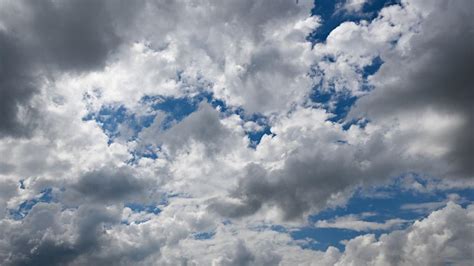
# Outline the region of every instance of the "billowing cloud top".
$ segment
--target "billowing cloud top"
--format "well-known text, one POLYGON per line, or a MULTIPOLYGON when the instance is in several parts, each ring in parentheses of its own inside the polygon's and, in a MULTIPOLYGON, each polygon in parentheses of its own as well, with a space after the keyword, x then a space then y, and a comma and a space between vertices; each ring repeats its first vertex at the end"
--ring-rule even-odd
POLYGON ((474 261, 474 108, 474 45, 473 2, 469 0, 335 1, 279 0, 177 1, 0 0, 0 265, 468 265, 474 261))

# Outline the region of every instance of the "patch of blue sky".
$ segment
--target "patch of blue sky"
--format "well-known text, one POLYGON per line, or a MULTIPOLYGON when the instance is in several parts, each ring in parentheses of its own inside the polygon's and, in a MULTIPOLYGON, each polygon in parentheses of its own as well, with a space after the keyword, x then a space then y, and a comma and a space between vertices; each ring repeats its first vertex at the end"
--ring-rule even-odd
POLYGON ((156 215, 158 215, 161 211, 161 210, 157 205, 149 204, 130 203, 126 203, 125 206, 126 207, 130 208, 133 212, 141 212, 152 213, 156 215))
MULTIPOLYGON (((129 208, 135 213, 139 213, 141 214, 146 213, 146 215, 142 216, 141 219, 134 219, 133 223, 138 224, 146 222, 150 220, 153 215, 158 215, 162 212, 161 211, 160 205, 150 204, 146 204, 131 202, 124 204, 124 207, 128 207, 129 208)), ((120 224, 130 225, 130 221, 126 220, 122 220, 120 224)))
POLYGON ((275 135, 271 131, 271 127, 267 117, 259 113, 249 113, 245 111, 245 109, 239 106, 235 107, 228 106, 225 101, 221 99, 215 98, 212 93, 203 94, 203 96, 212 107, 218 110, 225 116, 236 114, 245 122, 255 122, 259 126, 259 130, 246 130, 246 133, 250 141, 250 147, 255 148, 260 142, 261 138, 265 135, 275 135))
MULTIPOLYGON (((27 216, 30 210, 37 204, 41 202, 43 202, 48 203, 53 201, 53 192, 52 188, 46 188, 39 193, 35 198, 23 201, 18 207, 17 209, 11 209, 10 208, 9 213, 12 218, 16 220, 20 220, 27 216)), ((22 186, 22 182, 20 182, 20 187, 22 186)))
MULTIPOLYGON (((165 117, 160 126, 161 130, 165 131, 197 110, 201 102, 206 102, 220 111, 223 116, 228 116, 234 114, 239 115, 244 122, 252 121, 258 125, 258 130, 248 130, 246 133, 250 141, 250 147, 255 148, 260 142, 261 138, 265 135, 272 135, 271 128, 266 117, 260 114, 248 114, 242 107, 229 107, 223 100, 215 98, 211 92, 200 92, 188 97, 170 97, 158 95, 153 96, 147 95, 140 100, 140 104, 152 110, 144 115, 139 115, 133 112, 122 105, 115 105, 111 104, 102 106, 99 111, 90 113, 83 118, 84 121, 95 120, 109 138, 108 144, 113 143, 117 137, 125 137, 127 141, 135 140, 143 129, 148 127, 153 123, 158 111, 164 113, 165 117)), ((131 152, 133 157, 130 161, 130 164, 143 157, 154 159, 159 158, 155 148, 146 145, 145 148, 131 152)))
POLYGON ((264 135, 269 135, 273 136, 275 135, 271 130, 271 126, 269 125, 267 117, 264 116, 259 114, 254 114, 250 116, 243 116, 244 121, 250 121, 255 123, 258 125, 259 129, 255 130, 246 130, 246 133, 248 138, 250 142, 249 147, 253 148, 254 149, 257 147, 261 140, 264 135))
POLYGON ((293 230, 290 234, 293 239, 297 241, 302 248, 307 249, 326 251, 328 247, 332 246, 337 248, 342 251, 345 248, 343 243, 341 241, 347 240, 363 234, 363 233, 345 229, 322 228, 308 227, 304 227, 297 230, 293 230), (302 240, 305 241, 298 242, 302 240))
MULTIPOLYGON (((308 40, 314 44, 318 42, 324 42, 329 34, 333 30, 343 22, 348 21, 371 20, 377 16, 379 10, 386 6, 400 3, 396 0, 368 0, 363 6, 360 12, 350 13, 342 11, 342 7, 345 1, 322 0, 320 1, 315 1, 315 6, 312 11, 312 15, 319 15, 322 19, 322 25, 310 34, 308 36, 308 40)), ((357 124, 362 121, 343 121, 350 109, 357 102, 357 97, 351 95, 349 91, 336 93, 329 83, 329 88, 322 88, 322 82, 313 88, 310 98, 317 106, 325 109, 334 115, 329 120, 333 122, 344 122, 344 129, 348 129, 350 125, 357 124)), ((369 90, 373 88, 367 83, 367 78, 377 72, 383 63, 383 61, 380 57, 376 57, 371 64, 359 70, 362 80, 362 90, 369 90)), ((319 69, 312 69, 309 76, 323 75, 319 69)), ((329 56, 322 59, 330 62, 335 62, 335 58, 329 56)), ((361 127, 365 125, 367 121, 361 123, 361 127)))
POLYGON ((374 58, 371 64, 364 67, 362 71, 362 75, 364 79, 365 79, 372 75, 376 73, 382 65, 383 63, 383 59, 382 61, 381 57, 378 56, 374 58))
MULTIPOLYGON (((344 251, 344 244, 340 241, 351 239, 357 236, 369 233, 373 233, 378 237, 382 234, 397 229, 402 229, 410 225, 414 221, 427 217, 433 211, 444 207, 450 195, 457 194, 457 203, 464 207, 474 202, 474 189, 468 188, 455 188, 447 190, 432 190, 421 192, 417 190, 407 188, 404 184, 404 177, 394 179, 392 183, 383 186, 379 186, 369 189, 358 189, 350 199, 345 206, 324 210, 309 217, 308 222, 309 226, 290 231, 290 233, 293 239, 299 241, 302 247, 318 250, 326 250, 330 245, 344 251), (390 219, 400 219, 408 221, 407 223, 402 223, 399 227, 395 227, 388 230, 383 230, 359 231, 347 229, 331 228, 319 228, 315 226, 316 222, 322 220, 331 220, 348 215, 358 215, 362 221, 382 223, 390 219), (309 239, 313 241, 301 241, 309 239), (371 215, 362 215, 367 213, 371 215)), ((428 182, 434 182, 415 175, 415 179, 421 186, 426 186, 428 182)))
POLYGON ((372 61, 371 64, 364 67, 360 71, 363 81, 361 88, 362 91, 369 91, 373 89, 373 86, 368 82, 368 78, 376 73, 384 63, 380 56, 376 56, 372 61))
POLYGON ((362 7, 361 12, 343 12, 342 7, 345 1, 329 0, 315 0, 315 5, 311 12, 312 15, 320 16, 322 20, 322 25, 315 30, 306 38, 314 44, 320 42, 324 42, 330 33, 343 22, 348 21, 372 20, 376 17, 378 13, 383 7, 399 3, 399 0, 368 0, 362 7))
MULTIPOLYGON (((352 121, 344 121, 349 111, 359 98, 351 94, 349 90, 338 92, 334 89, 334 85, 330 83, 328 88, 322 88, 322 80, 313 89, 309 97, 311 101, 321 108, 323 108, 327 111, 333 114, 329 120, 333 122, 342 122, 344 125, 344 129, 348 129, 353 124, 358 124, 362 127, 366 125, 368 121, 364 119, 359 119, 352 121)), ((359 71, 363 80, 361 89, 367 91, 373 89, 368 83, 367 78, 377 72, 383 64, 383 60, 378 56, 373 59, 371 64, 366 66, 359 71)), ((315 68, 312 71, 311 75, 325 75, 315 68)), ((325 60, 333 60, 335 59, 327 58, 325 60)))
POLYGON ((21 189, 25 189, 25 187, 24 180, 20 180, 19 183, 20 190, 21 189))
POLYGON ((358 97, 352 96, 349 92, 345 93, 337 93, 333 90, 322 90, 317 87, 311 92, 310 97, 311 101, 317 104, 318 107, 323 108, 327 111, 333 114, 328 120, 335 122, 339 122, 345 118, 350 110, 350 109, 355 103, 358 97))
POLYGON ((254 113, 252 114, 247 114, 243 108, 239 107, 230 107, 222 100, 214 97, 212 93, 206 92, 202 92, 191 97, 175 98, 156 96, 146 96, 143 98, 143 102, 150 105, 155 110, 159 110, 168 114, 163 124, 163 130, 167 129, 175 123, 180 121, 197 110, 201 102, 207 102, 213 107, 217 109, 225 116, 235 114, 239 115, 244 122, 252 121, 258 124, 261 130, 253 131, 245 131, 250 141, 250 147, 255 148, 259 143, 261 139, 264 135, 271 135, 271 128, 268 124, 268 119, 263 115, 254 113))
POLYGON ((84 121, 95 120, 101 127, 106 135, 111 139, 117 135, 118 125, 124 122, 126 117, 126 108, 123 106, 116 106, 110 105, 112 106, 102 106, 100 110, 96 113, 91 113, 82 118, 84 121))
POLYGON ((197 110, 200 102, 207 99, 207 93, 202 93, 196 95, 192 97, 177 97, 154 96, 144 96, 141 101, 144 104, 150 106, 154 110, 163 112, 167 115, 161 126, 163 130, 170 128, 173 124, 180 121, 189 115, 197 110))
POLYGON ((193 238, 196 240, 205 240, 212 239, 214 237, 215 233, 214 231, 207 231, 202 232, 199 232, 193 233, 193 238))
POLYGON ((259 224, 252 226, 249 228, 255 231, 264 231, 269 230, 281 233, 288 233, 289 231, 287 228, 281 225, 275 224, 259 224))
POLYGON ((365 127, 370 121, 369 119, 365 118, 360 118, 356 119, 352 119, 344 122, 342 126, 343 130, 348 130, 352 125, 356 125, 361 128, 365 128, 365 127))
POLYGON ((166 206, 169 204, 169 200, 173 198, 190 198, 190 196, 184 193, 168 192, 164 192, 163 196, 161 197, 159 202, 158 203, 159 206, 166 206))
POLYGON ((229 219, 223 219, 222 222, 223 225, 231 225, 232 223, 233 222, 229 219))
POLYGON ((136 149, 129 151, 129 152, 132 157, 131 159, 127 161, 127 163, 132 165, 136 163, 137 163, 140 158, 148 158, 154 160, 158 158, 158 150, 161 148, 158 144, 157 148, 152 145, 145 145, 145 147, 141 149, 136 149))
MULTIPOLYGON (((84 121, 95 120, 109 138, 110 145, 117 137, 127 135, 127 140, 134 140, 143 129, 149 127, 153 122, 156 116, 156 112, 148 113, 144 115, 139 115, 134 113, 122 105, 115 105, 111 104, 102 106, 99 111, 90 113, 83 118, 84 121), (124 128, 124 125, 127 132, 121 132, 124 128)), ((180 121, 193 112, 197 110, 199 103, 206 98, 204 94, 199 94, 193 97, 183 97, 179 98, 159 96, 144 96, 141 100, 141 104, 150 106, 152 110, 164 112, 166 115, 165 119, 162 125, 162 129, 165 130, 174 124, 180 121)), ((156 154, 148 152, 141 155, 153 158, 156 154)))
POLYGON ((251 131, 247 132, 247 135, 250 141, 249 147, 255 149, 259 144, 261 140, 264 135, 272 135, 272 136, 276 135, 271 132, 271 128, 267 125, 265 125, 263 129, 259 131, 251 131))
POLYGON ((247 137, 248 137, 250 142, 248 147, 255 149, 258 145, 264 135, 270 135, 274 136, 274 133, 271 132, 271 127, 267 117, 261 114, 257 113, 253 113, 249 114, 241 107, 236 107, 232 108, 227 106, 223 100, 212 98, 210 100, 211 105, 215 108, 218 108, 223 114, 228 115, 237 114, 245 122, 253 122, 257 124, 259 128, 258 130, 246 130, 247 137))
POLYGON ((90 113, 83 118, 84 121, 95 120, 101 127, 104 132, 109 138, 109 144, 111 144, 115 139, 123 134, 120 130, 120 125, 126 125, 130 129, 132 133, 128 140, 136 138, 137 134, 145 127, 149 127, 153 122, 155 115, 153 114, 139 116, 129 111, 125 106, 121 105, 106 105, 101 107, 99 111, 95 113, 90 113))

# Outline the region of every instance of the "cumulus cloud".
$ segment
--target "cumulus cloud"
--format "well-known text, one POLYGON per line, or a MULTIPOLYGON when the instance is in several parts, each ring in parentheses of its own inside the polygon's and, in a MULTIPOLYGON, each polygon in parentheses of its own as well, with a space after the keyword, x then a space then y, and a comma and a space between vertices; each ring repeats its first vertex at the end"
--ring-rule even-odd
MULTIPOLYGON (((0 253, 2 260, 8 265, 38 263, 82 265, 84 263, 113 263, 123 265, 130 263, 149 265, 157 262, 165 264, 187 263, 192 265, 197 264, 234 265, 275 265, 279 263, 285 265, 316 262, 320 265, 370 264, 403 265, 439 265, 447 263, 463 264, 472 260, 473 220, 472 205, 465 208, 450 202, 445 208, 434 212, 424 219, 417 221, 406 229, 384 234, 377 238, 371 234, 360 236, 345 242, 346 248, 342 253, 331 247, 324 252, 305 250, 294 244, 287 234, 273 231, 256 231, 243 228, 238 225, 230 226, 218 225, 214 236, 207 240, 197 240, 187 236, 190 230, 199 228, 198 224, 186 223, 196 219, 191 216, 177 223, 171 212, 143 223, 126 226, 118 224, 118 210, 90 206, 61 212, 57 204, 38 204, 22 222, 2 222, 2 250, 7 252, 0 253), (45 231, 50 232, 44 237, 45 231)), ((188 212, 197 214, 198 209, 187 206, 188 212)), ((179 204, 172 207, 180 209, 186 205, 179 204)))
POLYGON ((385 63, 371 81, 377 87, 374 91, 358 101, 355 108, 351 110, 352 116, 364 114, 375 121, 382 123, 390 123, 395 119, 402 130, 399 142, 412 142, 411 152, 439 155, 447 165, 446 175, 461 177, 472 177, 474 173, 471 162, 473 141, 472 130, 474 111, 469 99, 473 98, 474 81, 469 73, 473 67, 474 55, 472 48, 474 42, 473 27, 470 23, 463 23, 470 15, 467 7, 473 5, 468 1, 450 1, 443 3, 417 1, 404 3, 406 9, 422 14, 425 18, 419 25, 418 32, 397 46, 404 46, 402 53, 393 53, 381 56, 385 63), (431 148, 423 151, 422 146, 431 148))
POLYGON ((276 207, 282 212, 281 218, 289 220, 299 218, 311 211, 317 211, 327 206, 336 206, 343 203, 351 194, 351 190, 356 186, 381 182, 387 178, 399 174, 398 169, 411 169, 418 166, 416 161, 393 160, 393 155, 403 152, 393 146, 390 140, 384 137, 384 131, 375 131, 369 136, 358 130, 344 131, 340 125, 327 121, 328 114, 321 110, 299 109, 282 119, 272 129, 276 136, 265 140, 260 144, 257 151, 266 152, 267 146, 279 143, 283 150, 274 149, 270 151, 280 159, 279 164, 248 164, 244 172, 240 173, 238 185, 230 191, 231 201, 217 199, 215 204, 211 204, 210 209, 231 217, 239 217, 251 215, 258 211, 265 205, 276 207))
POLYGON ((154 1, 147 2, 145 10, 141 13, 141 18, 145 23, 133 25, 124 31, 130 39, 136 42, 130 50, 125 49, 120 52, 121 60, 112 64, 105 71, 92 74, 80 80, 80 87, 90 87, 103 88, 103 97, 108 101, 120 101, 132 105, 144 95, 167 95, 172 96, 195 93, 203 79, 210 82, 211 86, 204 88, 231 105, 244 107, 249 113, 258 112, 267 113, 289 108, 296 102, 302 102, 309 92, 312 82, 306 73, 312 62, 311 43, 306 40, 306 35, 319 25, 317 17, 310 17, 311 1, 304 0, 297 3, 290 1, 236 1, 226 4, 215 1, 203 1, 192 3, 185 1, 168 2, 154 1))
POLYGON ((175 153, 181 147, 186 147, 189 143, 193 141, 205 144, 206 147, 209 152, 217 152, 221 150, 224 145, 229 145, 228 141, 233 141, 226 137, 231 133, 220 121, 219 112, 215 110, 207 103, 203 102, 199 106, 198 110, 187 117, 167 130, 163 130, 162 120, 160 116, 157 116, 153 124, 142 132, 140 134, 141 141, 159 146, 163 145, 163 149, 168 149, 171 153, 175 153))
MULTIPOLYGON (((415 1, 385 8, 372 23, 344 23, 331 32, 326 43, 315 46, 315 53, 327 56, 335 56, 333 60, 323 61, 320 65, 323 80, 321 89, 325 89, 324 80, 330 79, 331 89, 349 91, 354 95, 367 94, 357 101, 347 120, 363 113, 371 121, 362 132, 353 126, 347 132, 325 120, 324 116, 310 116, 310 111, 297 109, 274 125, 272 129, 276 136, 267 142, 283 143, 289 147, 279 166, 259 164, 249 164, 237 187, 229 194, 235 199, 227 201, 218 199, 210 208, 230 217, 238 217, 250 215, 260 210, 263 205, 275 206, 283 211, 283 217, 287 219, 299 217, 303 214, 342 201, 349 195, 348 191, 355 186, 379 182, 391 176, 402 175, 410 171, 421 172, 443 178, 461 177, 470 178, 469 150, 471 137, 470 130, 471 105, 463 105, 464 100, 472 98, 470 82, 466 71, 473 60, 457 57, 463 55, 472 54, 472 49, 468 48, 472 34, 463 42, 459 43, 455 37, 438 42, 438 37, 453 34, 465 34, 472 31, 467 24, 457 31, 447 33, 450 28, 459 23, 466 11, 461 9, 467 3, 455 2, 446 4, 451 6, 446 10, 439 4, 431 4, 428 11, 420 9, 423 3, 415 1), (359 82, 360 70, 369 64, 377 56, 381 56, 384 62, 380 71, 368 79, 374 87, 373 92, 367 93, 359 82), (451 50, 454 54, 434 52, 446 50, 437 45, 450 45, 460 46, 451 50), (449 97, 457 97, 459 92, 463 100, 450 102, 449 97), (393 28, 384 35, 381 30, 388 26, 393 28), (446 97, 438 97, 435 90, 446 93, 446 97), (416 70, 409 70, 407 62, 413 63, 416 70), (455 131, 462 136, 455 138, 451 137, 455 131), (444 73, 430 72, 433 67, 444 73), (348 73, 331 72, 346 69, 348 73), (451 157, 461 153, 465 155, 459 158, 451 157), (392 38, 399 43, 393 48, 392 38), (447 22, 438 28, 441 19, 447 22), (411 94, 424 89, 418 96, 411 94), (446 63, 430 61, 436 58, 446 63), (460 64, 460 69, 448 63, 460 64), (418 75, 416 71, 429 71, 418 75), (406 73, 395 69, 407 69, 406 73), (416 32, 409 29, 416 26, 416 32), (443 16, 437 16, 438 12, 442 12, 443 16), (418 79, 428 82, 429 86, 418 79), (376 100, 377 95, 384 97, 376 100), (401 20, 406 14, 407 20, 401 20)), ((259 146, 264 149, 266 142, 259 146)))
POLYGON ((57 204, 45 204, 41 203, 33 207, 29 214, 24 220, 17 222, 6 220, 2 222, 2 252, 0 256, 3 263, 7 265, 60 265, 68 263, 80 256, 84 256, 89 252, 93 252, 100 247, 100 238, 105 237, 102 225, 117 222, 117 213, 99 206, 82 206, 76 211, 61 211, 61 207, 57 204))
MULTIPOLYGON (((31 133, 37 111, 30 101, 34 94, 38 93, 45 77, 50 77, 53 71, 90 71, 104 67, 107 56, 121 43, 121 39, 117 32, 109 5, 119 4, 93 1, 69 1, 63 2, 47 1, 39 3, 35 1, 10 1, 6 0, 0 2, 1 9, 0 14, 0 46, 2 60, 0 70, 1 115, 0 124, 0 136, 25 136, 31 133)), ((119 11, 118 7, 113 11, 119 11)))
MULTIPOLYGON (((400 208, 428 216, 413 223, 396 217, 378 223, 357 215, 326 218, 308 226, 307 215, 345 205, 356 189, 386 184, 391 177, 415 173, 438 178, 422 182, 415 178, 407 178, 401 189, 417 193, 472 189, 472 92, 472 27, 468 22, 470 1, 438 1, 406 0, 383 8, 373 20, 344 22, 333 29, 324 42, 314 43, 306 36, 325 23, 311 13, 313 1, 147 1, 0 1, 0 265, 312 265, 378 265, 431 265, 467 263, 473 259, 473 208, 468 197, 463 194, 451 194, 445 202, 407 203, 400 208), (295 240, 291 230, 310 226, 366 232, 384 230, 380 237, 369 234, 345 240, 345 252, 330 246, 325 252, 301 248, 302 240, 295 240), (178 117, 146 100, 157 98, 165 105, 177 99, 193 99, 193 109, 178 117), (358 98, 348 117, 335 121, 337 100, 340 95, 358 98), (310 100, 315 92, 332 94, 326 109, 310 100), (123 108, 127 114, 108 112, 109 106, 123 108), (383 63, 378 71, 366 73, 376 62, 383 63), (118 137, 110 137, 108 127, 113 128, 118 137), (255 141, 251 135, 261 134, 261 139, 255 141), (274 229, 277 224, 286 229, 274 229)), ((344 1, 346 10, 356 17, 367 1, 344 1)))
POLYGON ((136 178, 131 170, 125 168, 113 169, 108 169, 106 168, 88 172, 81 176, 77 182, 70 187, 75 191, 70 193, 78 192, 79 194, 67 195, 71 198, 77 198, 90 197, 93 202, 104 202, 118 200, 129 200, 134 197, 145 194, 148 180, 136 178))
POLYGON ((473 225, 473 206, 471 205, 465 209, 453 203, 449 203, 444 209, 434 212, 424 220, 418 221, 404 231, 396 231, 389 234, 383 235, 377 240, 374 235, 367 235, 361 236, 349 241, 346 245, 346 249, 340 258, 337 265, 358 264, 370 264, 405 265, 434 265, 451 264, 468 265, 473 258, 473 251, 472 240, 474 236, 471 229, 473 225))

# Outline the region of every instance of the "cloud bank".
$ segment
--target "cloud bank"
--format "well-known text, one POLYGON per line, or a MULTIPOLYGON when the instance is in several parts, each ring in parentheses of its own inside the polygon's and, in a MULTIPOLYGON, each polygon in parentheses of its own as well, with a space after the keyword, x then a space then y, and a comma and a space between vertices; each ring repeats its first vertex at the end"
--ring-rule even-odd
POLYGON ((58 1, 0 0, 0 265, 396 265, 468 265, 474 258, 474 209, 472 203, 474 170, 471 161, 474 156, 473 115, 474 26, 469 23, 473 8, 471 0, 443 1, 407 0, 383 3, 375 11, 372 1, 338 1, 324 14, 317 13, 324 1, 209 1, 58 1), (412 193, 412 202, 399 202, 399 206, 373 204, 370 215, 355 208, 343 216, 336 213, 360 194, 375 199, 370 190, 383 187, 399 177, 404 180, 397 190, 412 193), (296 240, 294 231, 307 230, 339 230, 357 233, 325 249, 306 248, 322 240, 322 233, 296 240), (316 39, 310 36, 326 31, 330 34, 316 39), (390 214, 380 218, 382 211, 392 208, 390 214))

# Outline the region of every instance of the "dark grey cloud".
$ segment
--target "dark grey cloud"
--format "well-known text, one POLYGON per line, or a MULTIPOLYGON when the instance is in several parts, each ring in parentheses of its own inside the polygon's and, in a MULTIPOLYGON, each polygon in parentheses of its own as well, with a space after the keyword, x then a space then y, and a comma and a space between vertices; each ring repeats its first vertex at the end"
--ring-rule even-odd
POLYGON ((0 232, 0 236, 7 241, 8 246, 4 246, 5 252, 0 252, 0 263, 3 265, 67 265, 75 260, 79 260, 83 257, 87 257, 94 253, 99 252, 104 245, 104 241, 108 241, 104 230, 104 226, 118 223, 120 219, 117 212, 110 211, 103 206, 87 205, 83 205, 73 213, 72 219, 61 214, 61 205, 55 204, 39 203, 33 207, 29 214, 20 223, 12 224, 2 221, 4 223, 0 232))
POLYGON ((139 245, 119 243, 115 234, 106 231, 110 229, 116 229, 120 232, 121 208, 93 203, 83 204, 76 208, 66 208, 58 203, 37 203, 23 220, 14 222, 6 219, 0 221, 0 264, 9 266, 24 265, 47 266, 56 265, 134 265, 142 261, 152 254, 159 254, 161 246, 165 243, 166 238, 154 238, 146 236, 141 236, 139 245))
POLYGON ((37 47, 41 53, 41 59, 54 65, 61 70, 89 70, 103 67, 108 54, 120 44, 120 39, 113 25, 113 20, 112 15, 108 10, 106 1, 81 0, 72 0, 68 1, 25 1, 25 8, 30 9, 31 17, 28 23, 29 30, 27 38, 31 38, 31 43, 37 47))
POLYGON ((293 152, 292 156, 286 161, 282 169, 268 170, 257 164, 250 164, 243 171, 243 176, 240 180, 238 186, 230 192, 230 196, 239 200, 239 203, 231 202, 219 199, 212 201, 209 208, 224 216, 237 218, 254 214, 265 205, 275 206, 282 211, 284 219, 290 220, 300 218, 310 211, 315 211, 325 208, 331 201, 336 199, 343 200, 349 195, 354 186, 382 182, 386 178, 399 173, 399 169, 410 169, 416 165, 415 161, 411 164, 405 164, 392 158, 393 151, 380 135, 357 147, 346 144, 334 146, 328 146, 313 139, 308 141, 302 148, 293 152), (331 150, 331 154, 324 152, 326 149, 331 150), (366 161, 371 163, 366 165, 366 161))
POLYGON ((114 169, 108 168, 104 168, 86 173, 79 178, 77 182, 71 185, 72 190, 67 192, 65 196, 72 198, 76 197, 80 199, 89 200, 93 202, 109 202, 129 200, 133 198, 145 197, 145 191, 148 184, 148 180, 138 179, 130 169, 126 168, 120 168, 114 169))
POLYGON ((351 112, 350 117, 365 116, 379 123, 395 117, 417 117, 425 110, 432 110, 443 114, 461 116, 464 124, 458 129, 452 129, 449 141, 450 151, 444 159, 453 166, 447 175, 466 177, 474 177, 474 165, 472 161, 474 154, 474 109, 474 75, 472 75, 474 67, 474 24, 469 22, 472 16, 473 1, 465 1, 448 1, 437 3, 434 11, 421 23, 419 32, 411 38, 409 52, 402 57, 394 57, 388 55, 383 59, 385 63, 374 77, 375 82, 379 82, 384 85, 377 86, 373 92, 362 98, 356 103, 356 107, 351 112))
POLYGON ((34 84, 34 79, 29 72, 31 67, 26 56, 22 50, 21 44, 17 44, 17 39, 13 36, 7 34, 0 29, 0 137, 8 135, 19 136, 27 135, 30 129, 25 123, 24 119, 31 115, 32 109, 27 105, 32 96, 37 90, 34 84), (24 114, 19 118, 20 108, 24 114))
POLYGON ((99 69, 103 67, 109 55, 119 46, 123 39, 119 34, 116 25, 125 26, 115 14, 123 15, 124 20, 130 21, 141 5, 137 3, 126 5, 121 1, 96 1, 90 0, 82 1, 78 0, 60 1, 26 1, 2 2, 0 13, 0 44, 0 136, 28 136, 34 127, 35 116, 37 111, 30 103, 31 98, 37 93, 41 84, 41 78, 50 77, 51 73, 69 71, 79 72, 99 69))
POLYGON ((12 232, 7 231, 8 226, 4 225, 1 233, 3 239, 7 239, 9 244, 8 249, 9 255, 3 254, 0 260, 4 265, 34 265, 35 262, 38 265, 46 265, 48 258, 52 265, 57 265, 62 262, 64 263, 69 255, 70 251, 69 243, 60 244, 50 238, 42 239, 43 235, 48 228, 53 232, 57 233, 57 230, 60 226, 57 221, 57 217, 61 207, 54 205, 47 205, 41 203, 33 207, 29 214, 21 224, 21 230, 16 229, 12 232))

